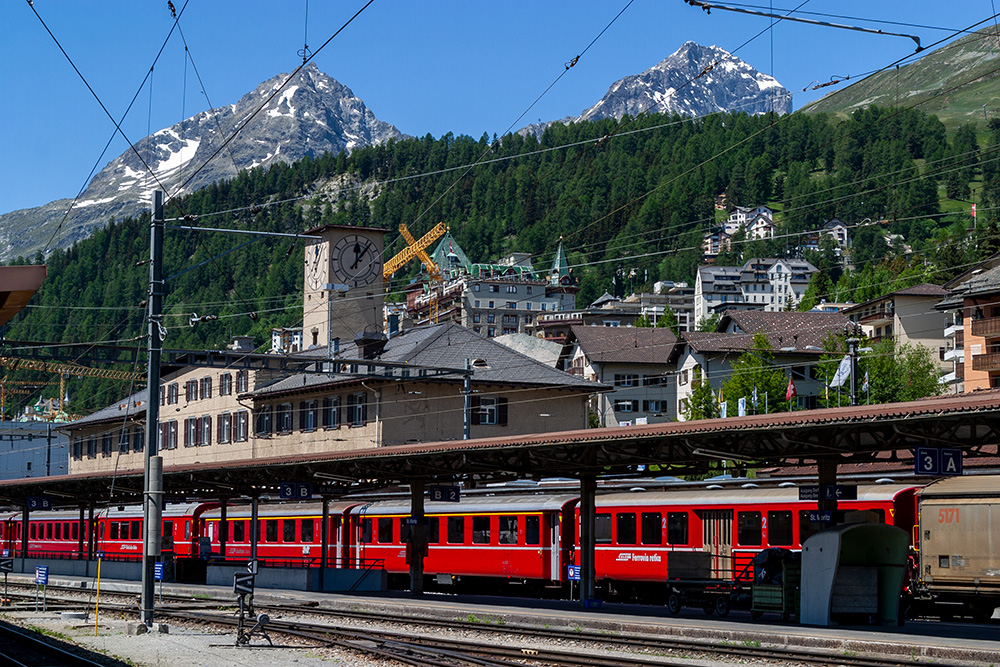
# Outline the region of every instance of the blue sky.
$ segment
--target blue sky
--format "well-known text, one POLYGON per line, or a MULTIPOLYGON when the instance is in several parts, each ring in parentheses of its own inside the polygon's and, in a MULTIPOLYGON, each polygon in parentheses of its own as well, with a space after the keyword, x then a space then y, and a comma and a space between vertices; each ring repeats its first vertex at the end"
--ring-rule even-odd
MULTIPOLYGON (((707 13, 680 0, 542 1, 377 0, 314 57, 314 64, 361 96, 377 117, 412 135, 502 133, 510 127, 577 114, 597 101, 615 80, 651 67, 689 40, 725 48, 794 91, 796 108, 830 90, 800 92, 815 82, 850 75, 852 79, 914 53, 914 43, 906 38, 785 22, 743 45, 770 24, 766 18, 718 10, 707 13), (627 4, 625 11, 520 122, 516 120, 565 69, 564 64, 583 51, 627 4)), ((96 164, 98 170, 128 148, 125 140, 117 136, 101 159, 114 127, 56 43, 57 39, 111 114, 119 119, 149 71, 174 22, 165 2, 37 0, 0 1, 0 85, 5 94, 0 110, 0 214, 75 196, 96 164)), ((362 0, 337 1, 172 0, 181 15, 179 25, 205 88, 201 88, 175 29, 122 127, 132 142, 208 108, 230 104, 268 78, 298 67, 304 40, 314 52, 366 3, 362 0)), ((998 0, 866 0, 806 0, 799 11, 839 15, 843 18, 804 14, 799 16, 917 35, 926 46, 960 29, 993 16, 998 0), (868 22, 897 21, 918 26, 868 22)), ((756 3, 783 13, 799 6, 801 1, 756 3)))

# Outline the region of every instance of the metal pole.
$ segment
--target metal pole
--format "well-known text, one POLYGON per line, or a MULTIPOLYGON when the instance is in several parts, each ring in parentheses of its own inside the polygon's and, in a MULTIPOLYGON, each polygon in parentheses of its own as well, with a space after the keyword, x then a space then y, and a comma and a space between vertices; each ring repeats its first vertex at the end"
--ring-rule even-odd
POLYGON ((144 528, 145 548, 143 553, 141 598, 140 603, 142 619, 147 627, 152 627, 155 590, 154 566, 160 556, 161 508, 159 495, 153 496, 154 489, 158 495, 162 488, 162 458, 156 456, 159 409, 160 368, 163 286, 162 271, 164 222, 163 215, 164 192, 157 190, 153 192, 150 234, 150 268, 148 314, 148 337, 146 439, 144 450, 144 528), (154 472, 153 459, 159 459, 159 464, 154 472))
POLYGON ((220 498, 220 512, 219 533, 220 557, 225 562, 226 556, 226 550, 229 532, 227 512, 228 497, 224 496, 220 498))
POLYGON ((250 561, 257 561, 257 549, 259 538, 258 503, 258 495, 255 491, 251 497, 251 548, 250 561))
POLYGON ((855 338, 848 339, 851 363, 850 386, 850 406, 858 406, 857 362, 858 356, 858 347, 859 339, 855 338))
POLYGON ((424 549, 426 542, 425 511, 424 506, 424 479, 415 479, 410 482, 411 495, 410 500, 411 506, 410 517, 413 521, 409 533, 409 545, 410 559, 409 568, 411 593, 415 596, 423 595, 424 563, 424 549))
POLYGON ((51 423, 47 425, 46 460, 46 467, 45 471, 46 477, 51 476, 51 458, 52 436, 52 428, 51 423))
POLYGON ((330 541, 329 526, 330 513, 329 512, 329 497, 324 495, 322 498, 322 517, 320 530, 321 538, 321 549, 319 579, 319 591, 324 593, 325 587, 325 571, 329 566, 328 557, 329 545, 330 541))
POLYGON ((463 418, 463 439, 468 440, 471 436, 471 375, 472 361, 468 357, 465 362, 465 373, 463 379, 463 397, 464 401, 463 418))
POLYGON ((584 604, 595 598, 596 584, 595 551, 596 475, 586 474, 581 477, 581 495, 579 507, 580 517, 580 560, 581 572, 580 596, 584 604))

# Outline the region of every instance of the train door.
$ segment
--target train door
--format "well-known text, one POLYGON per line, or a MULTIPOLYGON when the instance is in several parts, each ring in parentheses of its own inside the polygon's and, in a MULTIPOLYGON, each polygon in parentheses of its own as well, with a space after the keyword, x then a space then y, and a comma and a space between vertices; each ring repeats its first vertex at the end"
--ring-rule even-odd
POLYGON ((525 516, 526 527, 525 532, 526 544, 531 545, 535 539, 533 534, 537 529, 532 526, 542 518, 551 523, 551 538, 549 544, 541 545, 543 549, 548 549, 548 557, 547 572, 542 575, 552 581, 561 580, 562 576, 561 560, 563 539, 563 527, 560 512, 546 512, 539 516, 529 515, 525 516))
POLYGON ((731 579, 733 575, 732 570, 732 536, 733 510, 704 510, 698 512, 702 520, 703 534, 703 551, 711 553, 711 577, 716 578, 731 579))

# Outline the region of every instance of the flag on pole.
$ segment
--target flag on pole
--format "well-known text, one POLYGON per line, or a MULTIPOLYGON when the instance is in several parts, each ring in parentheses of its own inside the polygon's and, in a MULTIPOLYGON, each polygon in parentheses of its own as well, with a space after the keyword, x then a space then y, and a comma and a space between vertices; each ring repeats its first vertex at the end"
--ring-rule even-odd
POLYGON ((867 369, 865 372, 862 388, 862 391, 867 392, 869 391, 869 377, 867 369))
POLYGON ((851 359, 850 355, 845 355, 840 364, 834 376, 828 386, 832 388, 841 387, 850 378, 851 372, 851 359))
POLYGON ((756 383, 753 387, 752 398, 752 404, 755 409, 759 406, 758 393, 756 383))
POLYGON ((727 418, 728 406, 728 401, 725 401, 720 404, 720 418, 727 418))
POLYGON ((786 392, 786 400, 791 401, 791 399, 797 396, 796 389, 792 378, 790 376, 788 386, 786 392))
POLYGON ((741 397, 738 401, 738 416, 746 416, 747 412, 747 401, 746 397, 741 397))

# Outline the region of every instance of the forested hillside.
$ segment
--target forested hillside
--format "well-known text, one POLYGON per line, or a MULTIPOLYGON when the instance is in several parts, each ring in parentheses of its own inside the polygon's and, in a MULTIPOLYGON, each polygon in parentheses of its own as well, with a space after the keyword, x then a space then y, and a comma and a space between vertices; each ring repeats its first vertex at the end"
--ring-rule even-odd
MULTIPOLYGON (((1000 144, 1000 125, 992 124, 984 146, 977 145, 977 128, 968 125, 949 137, 936 117, 916 111, 871 108, 841 122, 824 115, 756 116, 729 114, 693 120, 653 115, 549 127, 540 140, 512 134, 501 139, 428 136, 251 171, 168 204, 167 219, 187 216, 193 225, 293 232, 328 223, 377 226, 389 229, 387 256, 400 250, 395 229, 404 221, 417 236, 443 220, 474 261, 490 261, 510 251, 534 253, 538 267, 550 261, 561 236, 582 287, 577 303, 585 305, 611 286, 615 271, 635 269, 634 290, 659 279, 691 281, 701 260, 700 239, 725 214, 714 206, 723 193, 729 205, 769 204, 777 213, 778 238, 744 243, 728 259, 795 252, 802 236, 835 216, 852 226, 854 271, 842 272, 830 250, 810 257, 823 271, 810 297, 859 301, 908 283, 941 282, 996 247, 994 211, 1000 200, 996 147, 1000 144), (978 228, 970 236, 970 200, 981 202, 978 228), (890 248, 884 239, 886 233, 902 235, 890 248)), ((232 334, 252 334, 262 346, 271 327, 301 324, 302 242, 167 230, 166 252, 168 348, 222 348, 232 334), (219 319, 189 327, 190 313, 219 319)), ((7 339, 141 344, 148 266, 148 219, 119 220, 67 251, 57 250, 45 260, 50 273, 33 304, 3 331, 7 339)), ((77 378, 71 385, 72 410, 82 412, 113 401, 127 388, 77 378)), ((396 297, 409 278, 397 275, 389 290, 396 297)))

